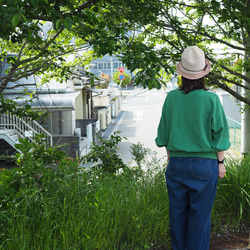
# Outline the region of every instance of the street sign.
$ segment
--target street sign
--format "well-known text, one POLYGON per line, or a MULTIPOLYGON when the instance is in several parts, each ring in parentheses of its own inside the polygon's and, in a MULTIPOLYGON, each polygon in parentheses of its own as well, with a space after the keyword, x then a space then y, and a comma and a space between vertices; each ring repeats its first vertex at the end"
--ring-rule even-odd
POLYGON ((120 74, 122 75, 119 75, 119 78, 121 81, 125 79, 124 75, 120 74))
POLYGON ((119 72, 122 74, 125 68, 124 67, 122 68, 118 68, 119 72))

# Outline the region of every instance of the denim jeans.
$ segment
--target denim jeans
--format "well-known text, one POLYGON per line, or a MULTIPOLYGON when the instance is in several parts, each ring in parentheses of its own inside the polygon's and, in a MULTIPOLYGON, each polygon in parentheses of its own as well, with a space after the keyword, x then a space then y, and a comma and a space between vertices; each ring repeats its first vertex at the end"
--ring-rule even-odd
POLYGON ((169 200, 169 210, 170 232, 171 239, 173 250, 209 250, 211 218, 211 212, 215 197, 218 179, 218 165, 217 160, 204 158, 188 157, 170 157, 170 159, 165 173, 169 200))

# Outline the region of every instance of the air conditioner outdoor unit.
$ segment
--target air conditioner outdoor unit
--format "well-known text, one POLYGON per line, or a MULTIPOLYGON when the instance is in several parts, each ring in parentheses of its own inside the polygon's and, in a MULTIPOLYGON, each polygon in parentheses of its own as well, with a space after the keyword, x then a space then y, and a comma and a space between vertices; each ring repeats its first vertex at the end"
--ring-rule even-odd
POLYGON ((98 118, 100 119, 101 123, 101 130, 105 130, 107 127, 107 111, 109 111, 105 108, 101 109, 99 109, 98 112, 98 118))

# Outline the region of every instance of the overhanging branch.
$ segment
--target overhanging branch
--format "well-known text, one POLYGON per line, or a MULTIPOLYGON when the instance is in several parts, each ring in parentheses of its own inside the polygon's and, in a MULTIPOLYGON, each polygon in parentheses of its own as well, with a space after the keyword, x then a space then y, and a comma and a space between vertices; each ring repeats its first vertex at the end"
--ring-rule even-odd
MULTIPOLYGON (((250 78, 244 75, 234 71, 225 66, 226 65, 220 64, 219 67, 220 67, 229 73, 233 75, 237 76, 241 78, 247 82, 250 83, 250 78)), ((212 58, 208 56, 207 57, 208 59, 215 64, 217 64, 217 61, 212 58)))
POLYGON ((207 77, 210 80, 209 84, 218 86, 219 87, 229 93, 233 96, 240 101, 245 103, 246 104, 250 106, 250 99, 248 99, 242 96, 230 88, 226 85, 221 83, 214 78, 213 79, 212 75, 208 74, 207 77))

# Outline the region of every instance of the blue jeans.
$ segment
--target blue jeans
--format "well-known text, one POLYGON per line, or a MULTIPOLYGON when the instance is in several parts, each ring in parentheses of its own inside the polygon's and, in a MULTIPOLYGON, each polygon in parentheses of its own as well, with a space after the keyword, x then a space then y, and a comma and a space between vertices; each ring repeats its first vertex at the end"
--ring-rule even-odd
POLYGON ((211 212, 215 197, 218 179, 218 165, 217 160, 204 158, 188 157, 170 157, 170 159, 165 173, 169 200, 169 210, 170 232, 171 239, 173 250, 209 250, 211 218, 211 212))

